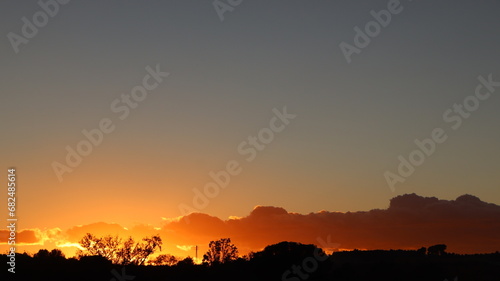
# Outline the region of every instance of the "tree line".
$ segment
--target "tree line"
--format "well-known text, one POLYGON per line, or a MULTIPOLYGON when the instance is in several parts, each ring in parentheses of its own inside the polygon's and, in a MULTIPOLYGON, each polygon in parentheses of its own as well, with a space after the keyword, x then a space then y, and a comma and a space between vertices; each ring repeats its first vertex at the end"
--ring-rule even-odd
MULTIPOLYGON (((117 265, 133 265, 137 266, 148 265, 159 266, 163 265, 172 266, 181 263, 189 265, 194 264, 194 260, 190 257, 182 259, 169 254, 161 254, 153 258, 151 258, 156 252, 160 251, 163 244, 161 237, 158 234, 150 237, 145 237, 140 241, 136 241, 131 237, 124 239, 117 236, 108 235, 100 237, 88 233, 78 242, 81 248, 76 252, 76 258, 80 259, 88 257, 100 257, 117 265)), ((283 242, 276 244, 267 246, 262 252, 252 252, 245 256, 240 257, 237 247, 232 243, 230 238, 221 238, 221 239, 209 242, 207 251, 203 256, 202 264, 212 266, 228 263, 239 259, 248 260, 265 256, 267 255, 276 256, 293 254, 302 256, 306 252, 317 255, 314 251, 319 251, 321 255, 326 256, 323 250, 313 245, 306 245, 294 242, 283 242)), ((427 248, 423 247, 415 251, 418 253, 430 255, 445 255, 447 246, 444 244, 437 244, 427 248)), ((32 257, 42 259, 61 258, 65 258, 64 254, 58 249, 51 250, 41 249, 32 257)), ((355 249, 354 252, 359 251, 355 249)))
MULTIPOLYGON (((137 241, 130 237, 125 239, 109 235, 100 237, 87 233, 79 242, 81 248, 76 257, 66 258, 60 250, 39 250, 35 255, 17 254, 16 261, 19 265, 19 280, 123 280, 207 280, 227 281, 266 280, 298 281, 333 280, 433 280, 437 281, 452 280, 458 276, 460 280, 497 280, 500 275, 500 253, 469 255, 460 255, 446 252, 446 244, 440 244, 413 250, 368 250, 339 251, 328 254, 316 245, 285 241, 267 246, 262 250, 241 256, 236 245, 228 237, 209 242, 207 251, 203 255, 202 264, 195 264, 191 256, 183 259, 167 254, 160 254, 164 242, 157 234, 137 241)), ((0 262, 4 263, 8 260, 6 255, 0 255, 0 262)), ((0 273, 0 280, 4 280, 2 271, 0 273)))

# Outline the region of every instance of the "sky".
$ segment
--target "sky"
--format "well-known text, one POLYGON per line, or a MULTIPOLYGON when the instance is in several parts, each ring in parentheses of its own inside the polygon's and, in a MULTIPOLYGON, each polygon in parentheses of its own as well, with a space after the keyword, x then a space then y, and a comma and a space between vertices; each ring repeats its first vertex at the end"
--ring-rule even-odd
MULTIPOLYGON (((391 198, 412 193, 451 202, 468 193, 485 202, 500 205, 500 177, 498 173, 500 104, 499 36, 498 1, 443 1, 231 1, 61 1, 32 2, 4 1, 0 5, 0 50, 2 74, 0 78, 0 164, 6 187, 7 168, 16 168, 17 228, 46 234, 52 231, 65 233, 75 227, 104 223, 131 229, 139 225, 162 229, 170 220, 196 212, 225 221, 250 216, 257 206, 272 206, 296 214, 390 210, 391 198)), ((0 192, 0 201, 6 203, 7 191, 0 192)), ((0 216, 7 218, 5 207, 0 216)))

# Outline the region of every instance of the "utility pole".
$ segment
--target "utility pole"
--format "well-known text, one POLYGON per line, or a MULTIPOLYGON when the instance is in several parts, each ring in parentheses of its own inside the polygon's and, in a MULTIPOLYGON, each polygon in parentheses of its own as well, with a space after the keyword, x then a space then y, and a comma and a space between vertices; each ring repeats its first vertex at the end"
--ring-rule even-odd
POLYGON ((197 245, 195 246, 196 252, 196 256, 195 254, 196 258, 196 263, 198 260, 198 246, 197 245))

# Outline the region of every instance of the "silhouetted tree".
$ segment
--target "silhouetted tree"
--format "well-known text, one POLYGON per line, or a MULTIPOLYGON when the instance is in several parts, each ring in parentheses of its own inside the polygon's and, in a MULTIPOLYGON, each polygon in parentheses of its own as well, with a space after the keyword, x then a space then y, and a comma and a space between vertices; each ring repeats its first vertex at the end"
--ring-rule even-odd
MULTIPOLYGON (((16 254, 15 261, 20 270, 16 270, 17 280, 49 280, 53 281, 64 280, 82 281, 95 280, 146 280, 233 280, 244 281, 305 280, 309 281, 324 280, 406 280, 410 281, 431 280, 458 280, 455 276, 459 272, 462 280, 498 280, 498 261, 500 261, 500 253, 465 255, 451 254, 428 256, 423 255, 423 248, 416 250, 365 250, 336 252, 329 256, 324 256, 317 246, 291 242, 283 242, 266 247, 263 251, 249 254, 250 260, 241 259, 219 266, 199 266, 194 264, 193 259, 188 257, 171 267, 136 266, 126 267, 113 265, 111 261, 101 256, 84 256, 79 259, 63 259, 61 251, 40 250, 33 256, 26 254, 16 254)), ((0 255, 0 263, 8 264, 11 259, 8 252, 0 255)), ((0 272, 0 280, 11 280, 11 273, 0 272)), ((443 247, 441 243, 440 246, 431 248, 431 253, 444 253, 443 247)), ((168 259, 170 255, 160 255, 158 259, 163 262, 168 259)), ((123 246, 124 240, 118 246, 123 246)))
POLYGON ((294 242, 289 242, 286 241, 271 245, 265 247, 263 251, 255 253, 251 253, 250 256, 252 258, 261 258, 268 259, 272 258, 283 259, 295 259, 300 260, 315 255, 322 256, 326 255, 322 249, 318 248, 314 245, 310 244, 305 244, 294 242))
POLYGON ((427 251, 428 255, 444 255, 447 247, 445 244, 439 244, 435 245, 428 247, 427 251))
POLYGON ((421 247, 421 248, 417 250, 417 254, 418 253, 422 255, 425 255, 427 251, 426 247, 421 247))
POLYGON ((111 261, 115 264, 128 265, 128 264, 141 265, 145 262, 150 255, 154 253, 157 249, 161 250, 162 240, 158 235, 141 239, 143 242, 136 242, 130 237, 123 242, 118 236, 111 236, 97 237, 89 233, 87 233, 79 242, 84 249, 77 252, 78 257, 89 256, 101 256, 111 261))
POLYGON ((65 258, 65 256, 63 252, 61 250, 57 249, 54 249, 49 252, 49 257, 52 258, 65 258))
POLYGON ((114 262, 117 256, 117 253, 119 249, 119 245, 121 244, 121 239, 117 236, 111 236, 97 237, 89 233, 87 233, 78 243, 86 250, 79 250, 77 253, 78 256, 100 256, 105 258, 114 262))
POLYGON ((186 258, 178 262, 177 265, 179 267, 184 267, 193 266, 194 264, 194 260, 190 257, 186 257, 186 258))
POLYGON ((60 262, 66 260, 65 256, 62 252, 62 251, 58 249, 54 249, 49 252, 48 250, 44 249, 40 249, 38 252, 33 255, 33 259, 34 258, 42 262, 60 262))
POLYGON ((175 256, 167 254, 161 254, 151 261, 150 262, 151 265, 159 266, 162 265, 166 265, 171 266, 175 265, 179 262, 177 258, 175 256))
POLYGON ((142 239, 144 243, 135 243, 133 239, 130 237, 124 242, 122 247, 117 252, 118 259, 117 263, 124 265, 132 264, 139 265, 143 265, 147 258, 154 253, 157 249, 161 250, 162 242, 160 236, 152 236, 151 238, 147 237, 142 239))
POLYGON ((47 259, 49 256, 49 251, 45 249, 40 249, 38 252, 33 255, 34 258, 43 259, 47 259))
POLYGON ((216 241, 211 241, 209 244, 209 249, 203 257, 203 262, 210 265, 221 264, 234 260, 238 259, 238 251, 236 245, 232 244, 230 238, 223 238, 216 241))
POLYGON ((79 261, 81 264, 88 265, 88 267, 96 267, 100 265, 111 265, 112 263, 111 261, 101 256, 96 256, 83 256, 79 257, 79 261))

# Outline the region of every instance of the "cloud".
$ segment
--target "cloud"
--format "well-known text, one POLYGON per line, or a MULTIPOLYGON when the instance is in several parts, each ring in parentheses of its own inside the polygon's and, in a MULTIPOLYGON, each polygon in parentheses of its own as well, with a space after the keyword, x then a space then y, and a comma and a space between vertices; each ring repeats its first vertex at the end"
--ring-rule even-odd
POLYGON ((76 248, 80 250, 84 250, 86 248, 84 248, 78 243, 73 243, 65 242, 67 243, 56 244, 57 247, 61 248, 72 247, 76 248))
MULTIPOLYGON (((29 245, 36 244, 46 246, 51 245, 63 248, 76 248, 79 240, 88 232, 97 236, 116 235, 123 237, 131 236, 138 241, 145 237, 159 234, 163 240, 162 253, 184 256, 197 245, 201 254, 208 249, 208 243, 212 240, 229 237, 242 254, 263 249, 265 246, 283 241, 292 241, 322 246, 318 239, 325 241, 330 236, 331 243, 339 243, 338 247, 344 249, 413 249, 442 243, 447 244, 450 252, 467 253, 494 252, 500 250, 500 206, 484 202, 472 195, 463 195, 454 200, 443 200, 433 197, 422 197, 415 194, 408 194, 392 198, 387 209, 345 213, 324 211, 306 214, 291 213, 280 207, 266 206, 257 206, 245 217, 231 217, 227 220, 200 213, 194 213, 187 216, 173 219, 164 219, 161 227, 143 224, 127 229, 117 224, 101 222, 71 228, 64 232, 57 228, 45 230, 35 229, 22 230, 17 235, 18 243, 29 245)), ((0 230, 0 243, 6 243, 9 234, 8 230, 0 230)))
POLYGON ((112 223, 98 222, 92 224, 73 227, 66 231, 67 239, 75 242, 79 241, 86 233, 91 233, 97 236, 102 236, 109 235, 116 236, 114 235, 123 236, 127 236, 128 230, 118 224, 112 223))
POLYGON ((166 232, 171 232, 173 236, 180 235, 179 239, 186 241, 196 241, 226 237, 230 237, 237 246, 247 251, 261 249, 267 245, 284 241, 293 241, 318 244, 318 238, 324 239, 330 235, 332 242, 339 243, 342 249, 389 249, 393 248, 414 249, 440 243, 446 243, 451 251, 462 253, 492 252, 500 250, 500 206, 484 202, 472 195, 463 195, 454 200, 441 200, 434 197, 422 197, 415 194, 407 194, 391 199, 389 207, 382 210, 378 209, 365 212, 349 212, 345 213, 324 211, 307 214, 290 213, 281 207, 257 206, 248 216, 241 218, 231 218, 226 221, 203 214, 189 214, 189 223, 183 220, 169 222, 162 228, 166 232))
MULTIPOLYGON (((17 245, 42 245, 46 242, 59 239, 59 237, 61 234, 61 230, 58 228, 49 229, 45 230, 41 230, 37 228, 32 229, 24 229, 16 233, 15 240, 17 245)), ((10 230, 0 230, 0 244, 7 244, 10 234, 10 230)))
POLYGON ((177 248, 184 251, 189 251, 195 247, 192 245, 176 245, 177 248))

